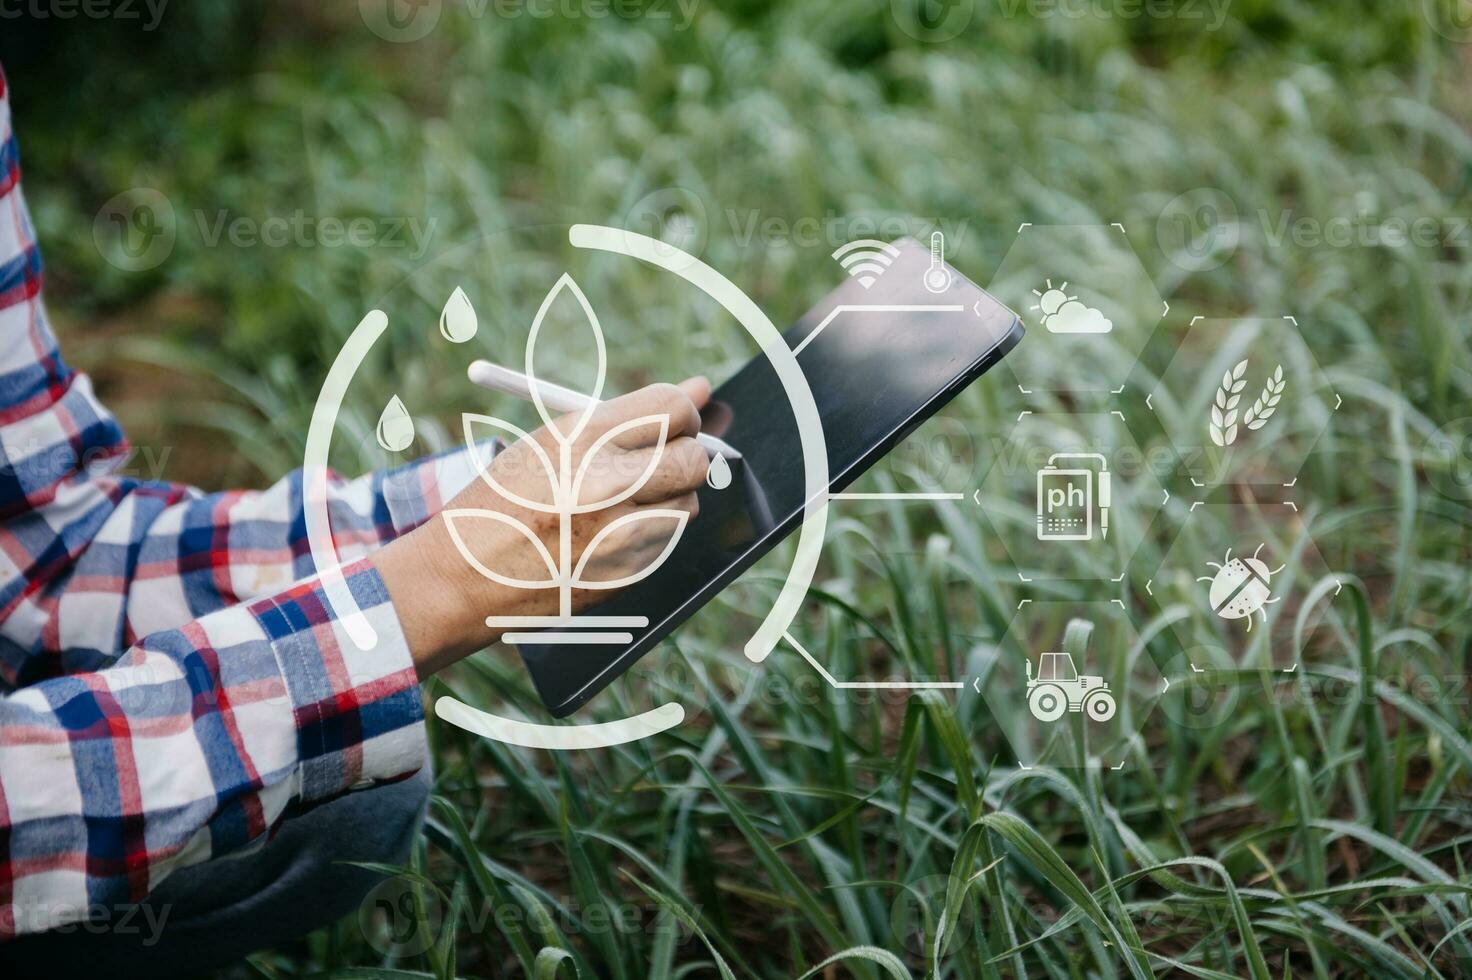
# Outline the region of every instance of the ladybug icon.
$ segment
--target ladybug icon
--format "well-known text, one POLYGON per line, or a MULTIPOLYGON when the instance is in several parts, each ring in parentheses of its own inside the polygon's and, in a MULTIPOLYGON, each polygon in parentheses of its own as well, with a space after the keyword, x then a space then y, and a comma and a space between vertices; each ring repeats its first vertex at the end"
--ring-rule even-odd
POLYGON ((1280 601, 1280 597, 1271 597, 1270 584, 1272 576, 1283 570, 1283 565, 1271 570, 1257 557, 1265 545, 1261 543, 1251 557, 1233 559, 1229 548, 1222 564, 1211 562, 1206 563, 1217 570, 1214 576, 1200 576, 1197 581, 1210 581, 1209 599, 1212 609, 1223 619, 1246 619, 1248 633, 1252 628, 1252 615, 1257 612, 1266 624, 1265 605, 1280 601))

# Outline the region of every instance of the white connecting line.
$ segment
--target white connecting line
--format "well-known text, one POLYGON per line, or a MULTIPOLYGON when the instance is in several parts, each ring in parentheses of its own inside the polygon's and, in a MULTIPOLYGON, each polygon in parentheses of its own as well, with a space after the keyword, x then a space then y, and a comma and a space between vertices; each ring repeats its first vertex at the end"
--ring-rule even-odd
MULTIPOLYGON (((824 679, 828 684, 837 689, 900 689, 904 690, 939 689, 962 689, 964 682, 932 681, 839 681, 816 660, 788 631, 783 631, 783 637, 824 679)), ((847 312, 962 312, 966 307, 958 304, 900 304, 896 305, 842 304, 830 311, 804 339, 793 348, 794 356, 798 355, 840 315, 847 312)), ((961 500, 967 495, 953 492, 855 492, 851 493, 832 493, 827 496, 829 501, 919 500, 926 501, 961 500)))
POLYGON ((793 356, 798 355, 809 344, 835 319, 841 314, 847 312, 960 312, 966 308, 958 304, 946 305, 927 304, 913 305, 891 305, 843 304, 835 307, 793 350, 793 356))
POLYGON ((784 631, 783 638, 833 687, 839 689, 959 689, 964 686, 963 682, 923 681, 838 681, 788 632, 784 631))
POLYGON ((852 501, 867 500, 960 500, 965 499, 965 493, 939 492, 898 492, 848 493, 833 493, 828 495, 828 500, 848 500, 852 501))

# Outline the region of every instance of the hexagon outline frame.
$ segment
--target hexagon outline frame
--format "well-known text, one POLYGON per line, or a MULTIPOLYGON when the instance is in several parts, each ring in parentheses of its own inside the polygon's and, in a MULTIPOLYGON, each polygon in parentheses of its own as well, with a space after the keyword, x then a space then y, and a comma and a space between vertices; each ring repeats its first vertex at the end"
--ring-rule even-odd
POLYGON ((1019 373, 1017 363, 1004 361, 1004 366, 1011 374, 1019 392, 1025 395, 1044 393, 1099 396, 1105 394, 1117 396, 1126 389, 1129 379, 1139 366, 1144 351, 1160 324, 1170 312, 1170 303, 1161 293, 1130 239, 1125 225, 1118 221, 1090 223, 1052 222, 1041 224, 1024 220, 1017 227, 1013 239, 1008 245, 987 283, 986 290, 992 293, 999 277, 1006 268, 1008 259, 1025 233, 1033 228, 1110 228, 1118 231, 1125 244, 1125 250, 1133 260, 1142 281, 1161 305, 1161 313, 1149 324, 1141 320, 1139 346, 1122 345, 1131 355, 1131 364, 1121 377, 1100 386, 1045 387, 1030 382, 1019 373))
POLYGON ((1334 386, 1327 371, 1319 361, 1312 345, 1304 334, 1296 316, 1290 314, 1215 316, 1196 314, 1188 321, 1187 330, 1175 347, 1151 390, 1145 394, 1144 402, 1160 424, 1166 441, 1179 460, 1179 472, 1188 479, 1192 487, 1199 489, 1214 489, 1232 487, 1251 489, 1291 489, 1296 486, 1312 456, 1332 425, 1334 417, 1343 405, 1343 396, 1334 386), (1288 481, 1268 482, 1234 479, 1203 480, 1207 473, 1197 467, 1195 472, 1186 462, 1186 455, 1178 444, 1173 429, 1153 403, 1154 398, 1166 384, 1166 377, 1190 339, 1191 333, 1198 323, 1205 321, 1225 323, 1282 319, 1292 326, 1293 332, 1322 380, 1322 385, 1315 385, 1314 391, 1333 396, 1333 404, 1329 408, 1329 418, 1314 434, 1288 481))

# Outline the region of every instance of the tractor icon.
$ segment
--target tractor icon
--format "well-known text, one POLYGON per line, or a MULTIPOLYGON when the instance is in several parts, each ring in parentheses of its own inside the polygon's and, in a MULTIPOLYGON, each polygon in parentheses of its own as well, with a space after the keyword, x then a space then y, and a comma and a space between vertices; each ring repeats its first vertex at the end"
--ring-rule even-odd
POLYGON ((1039 721, 1052 722, 1061 718, 1066 710, 1075 712, 1082 711, 1093 721, 1106 722, 1115 715, 1116 702, 1107 684, 1100 675, 1078 675, 1071 654, 1064 652, 1043 652, 1040 659, 1038 677, 1033 677, 1031 660, 1027 661, 1027 678, 1028 704, 1031 712, 1039 721))

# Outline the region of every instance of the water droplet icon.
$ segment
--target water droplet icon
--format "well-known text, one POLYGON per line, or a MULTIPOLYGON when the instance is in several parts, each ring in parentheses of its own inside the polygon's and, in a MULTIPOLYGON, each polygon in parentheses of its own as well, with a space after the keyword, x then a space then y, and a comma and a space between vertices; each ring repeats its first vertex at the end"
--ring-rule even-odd
POLYGON ((713 456, 709 464, 706 479, 707 484, 713 489, 720 490, 727 488, 732 483, 732 472, 729 464, 723 455, 718 454, 713 456))
POLYGON ((455 343, 462 343, 471 339, 477 331, 477 316, 468 296, 458 285, 454 290, 443 308, 439 323, 440 332, 445 339, 455 343))
POLYGON ((397 395, 393 395, 383 409, 377 425, 376 434, 378 443, 385 449, 391 452, 399 452, 407 448, 414 440, 414 428, 413 421, 403 403, 397 395))

